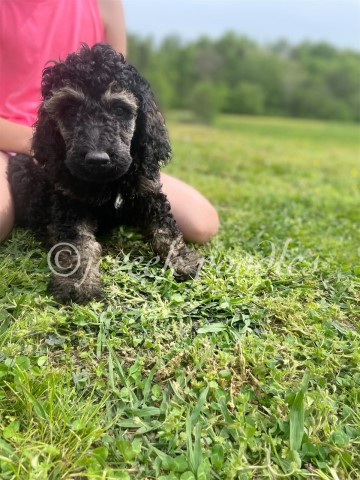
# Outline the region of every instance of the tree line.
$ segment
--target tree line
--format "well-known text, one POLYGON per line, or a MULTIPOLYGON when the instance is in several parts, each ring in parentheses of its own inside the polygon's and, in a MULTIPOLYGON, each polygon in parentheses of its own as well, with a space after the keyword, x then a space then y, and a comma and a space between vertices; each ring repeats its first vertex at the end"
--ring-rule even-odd
POLYGON ((217 39, 202 37, 195 41, 184 42, 177 36, 166 37, 158 44, 151 38, 144 38, 134 35, 129 35, 129 62, 135 65, 151 84, 163 109, 191 109, 201 120, 210 121, 219 112, 227 113, 257 115, 273 115, 294 117, 328 119, 343 121, 360 121, 360 53, 352 50, 340 50, 325 42, 315 43, 305 42, 295 46, 284 40, 266 46, 260 45, 248 38, 230 32, 217 39))

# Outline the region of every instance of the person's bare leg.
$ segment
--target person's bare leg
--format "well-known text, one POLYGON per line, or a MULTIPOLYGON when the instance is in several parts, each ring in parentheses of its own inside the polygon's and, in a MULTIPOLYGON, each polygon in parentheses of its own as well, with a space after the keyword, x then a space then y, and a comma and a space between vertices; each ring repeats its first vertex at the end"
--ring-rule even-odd
POLYGON ((170 203, 172 212, 179 227, 186 241, 202 244, 208 241, 211 237, 217 233, 219 226, 219 220, 217 212, 208 200, 194 188, 182 181, 169 175, 162 173, 161 180, 163 187, 163 191, 167 196, 170 203))
POLYGON ((4 153, 0 151, 0 242, 6 238, 11 231, 13 227, 14 223, 14 208, 12 199, 10 191, 10 186, 7 179, 7 174, 8 156, 4 153))

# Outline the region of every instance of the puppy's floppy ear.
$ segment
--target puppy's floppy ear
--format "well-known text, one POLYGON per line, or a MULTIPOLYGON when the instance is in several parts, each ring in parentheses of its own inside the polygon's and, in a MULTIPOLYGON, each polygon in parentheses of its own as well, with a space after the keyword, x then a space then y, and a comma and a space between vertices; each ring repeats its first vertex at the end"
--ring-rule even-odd
POLYGON ((157 106, 155 100, 154 95, 148 83, 139 74, 136 79, 140 80, 140 85, 138 84, 138 91, 134 92, 139 104, 138 107, 136 126, 131 148, 131 152, 134 159, 140 163, 140 167, 148 178, 157 177, 160 167, 164 166, 171 158, 171 149, 164 119, 157 106))
POLYGON ((61 73, 65 65, 61 62, 54 62, 54 64, 47 67, 43 70, 41 89, 43 100, 38 110, 38 119, 34 126, 35 130, 33 138, 32 146, 36 160, 41 164, 49 163, 53 160, 55 161, 63 155, 65 155, 65 144, 63 139, 54 120, 50 117, 45 104, 52 95, 53 90, 61 86, 62 82, 61 73))
POLYGON ((40 164, 51 163, 51 162, 60 163, 58 158, 65 158, 66 153, 64 141, 54 120, 49 115, 43 103, 39 106, 38 115, 38 119, 34 126, 35 130, 33 138, 32 147, 36 159, 40 164))

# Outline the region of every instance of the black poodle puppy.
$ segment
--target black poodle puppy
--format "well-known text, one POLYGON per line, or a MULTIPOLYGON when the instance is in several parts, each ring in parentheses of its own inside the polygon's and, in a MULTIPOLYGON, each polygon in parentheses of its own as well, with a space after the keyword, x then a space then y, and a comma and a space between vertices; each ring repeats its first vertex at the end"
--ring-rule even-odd
POLYGON ((33 141, 34 158, 19 154, 10 159, 8 174, 14 198, 17 224, 46 235, 54 249, 57 244, 65 245, 57 255, 56 261, 61 264, 62 271, 52 273, 49 289, 59 301, 85 302, 101 293, 99 270, 101 247, 95 237, 96 233, 121 224, 139 226, 150 241, 155 254, 164 262, 169 262, 180 280, 195 276, 202 257, 187 247, 170 211, 170 205, 160 185, 160 167, 170 159, 171 151, 164 120, 157 107, 149 85, 133 66, 107 44, 97 44, 90 48, 84 44, 79 52, 68 55, 66 59, 44 69, 42 81, 42 102, 40 106, 33 141))

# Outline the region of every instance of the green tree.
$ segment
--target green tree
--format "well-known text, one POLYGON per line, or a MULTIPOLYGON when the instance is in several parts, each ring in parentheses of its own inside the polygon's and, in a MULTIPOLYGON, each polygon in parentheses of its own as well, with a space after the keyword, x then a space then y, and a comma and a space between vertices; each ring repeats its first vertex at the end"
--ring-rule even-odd
POLYGON ((244 82, 240 82, 234 89, 230 91, 228 98, 226 109, 229 113, 237 113, 253 115, 259 115, 264 113, 264 101, 265 97, 263 89, 261 86, 255 84, 244 82))
POLYGON ((230 32, 215 40, 205 37, 186 43, 177 36, 166 37, 160 44, 155 44, 151 38, 143 39, 134 35, 129 35, 129 53, 128 58, 150 82, 163 108, 185 109, 190 107, 202 121, 211 121, 219 111, 235 113, 277 115, 331 119, 350 121, 360 121, 360 53, 349 50, 340 50, 324 42, 316 43, 305 42, 294 47, 284 39, 268 46, 261 46, 249 39, 230 32))
POLYGON ((192 93, 189 99, 189 107, 190 109, 198 120, 205 123, 212 123, 219 112, 221 107, 222 97, 219 91, 213 83, 209 82, 202 82, 197 84, 194 88, 192 93))

